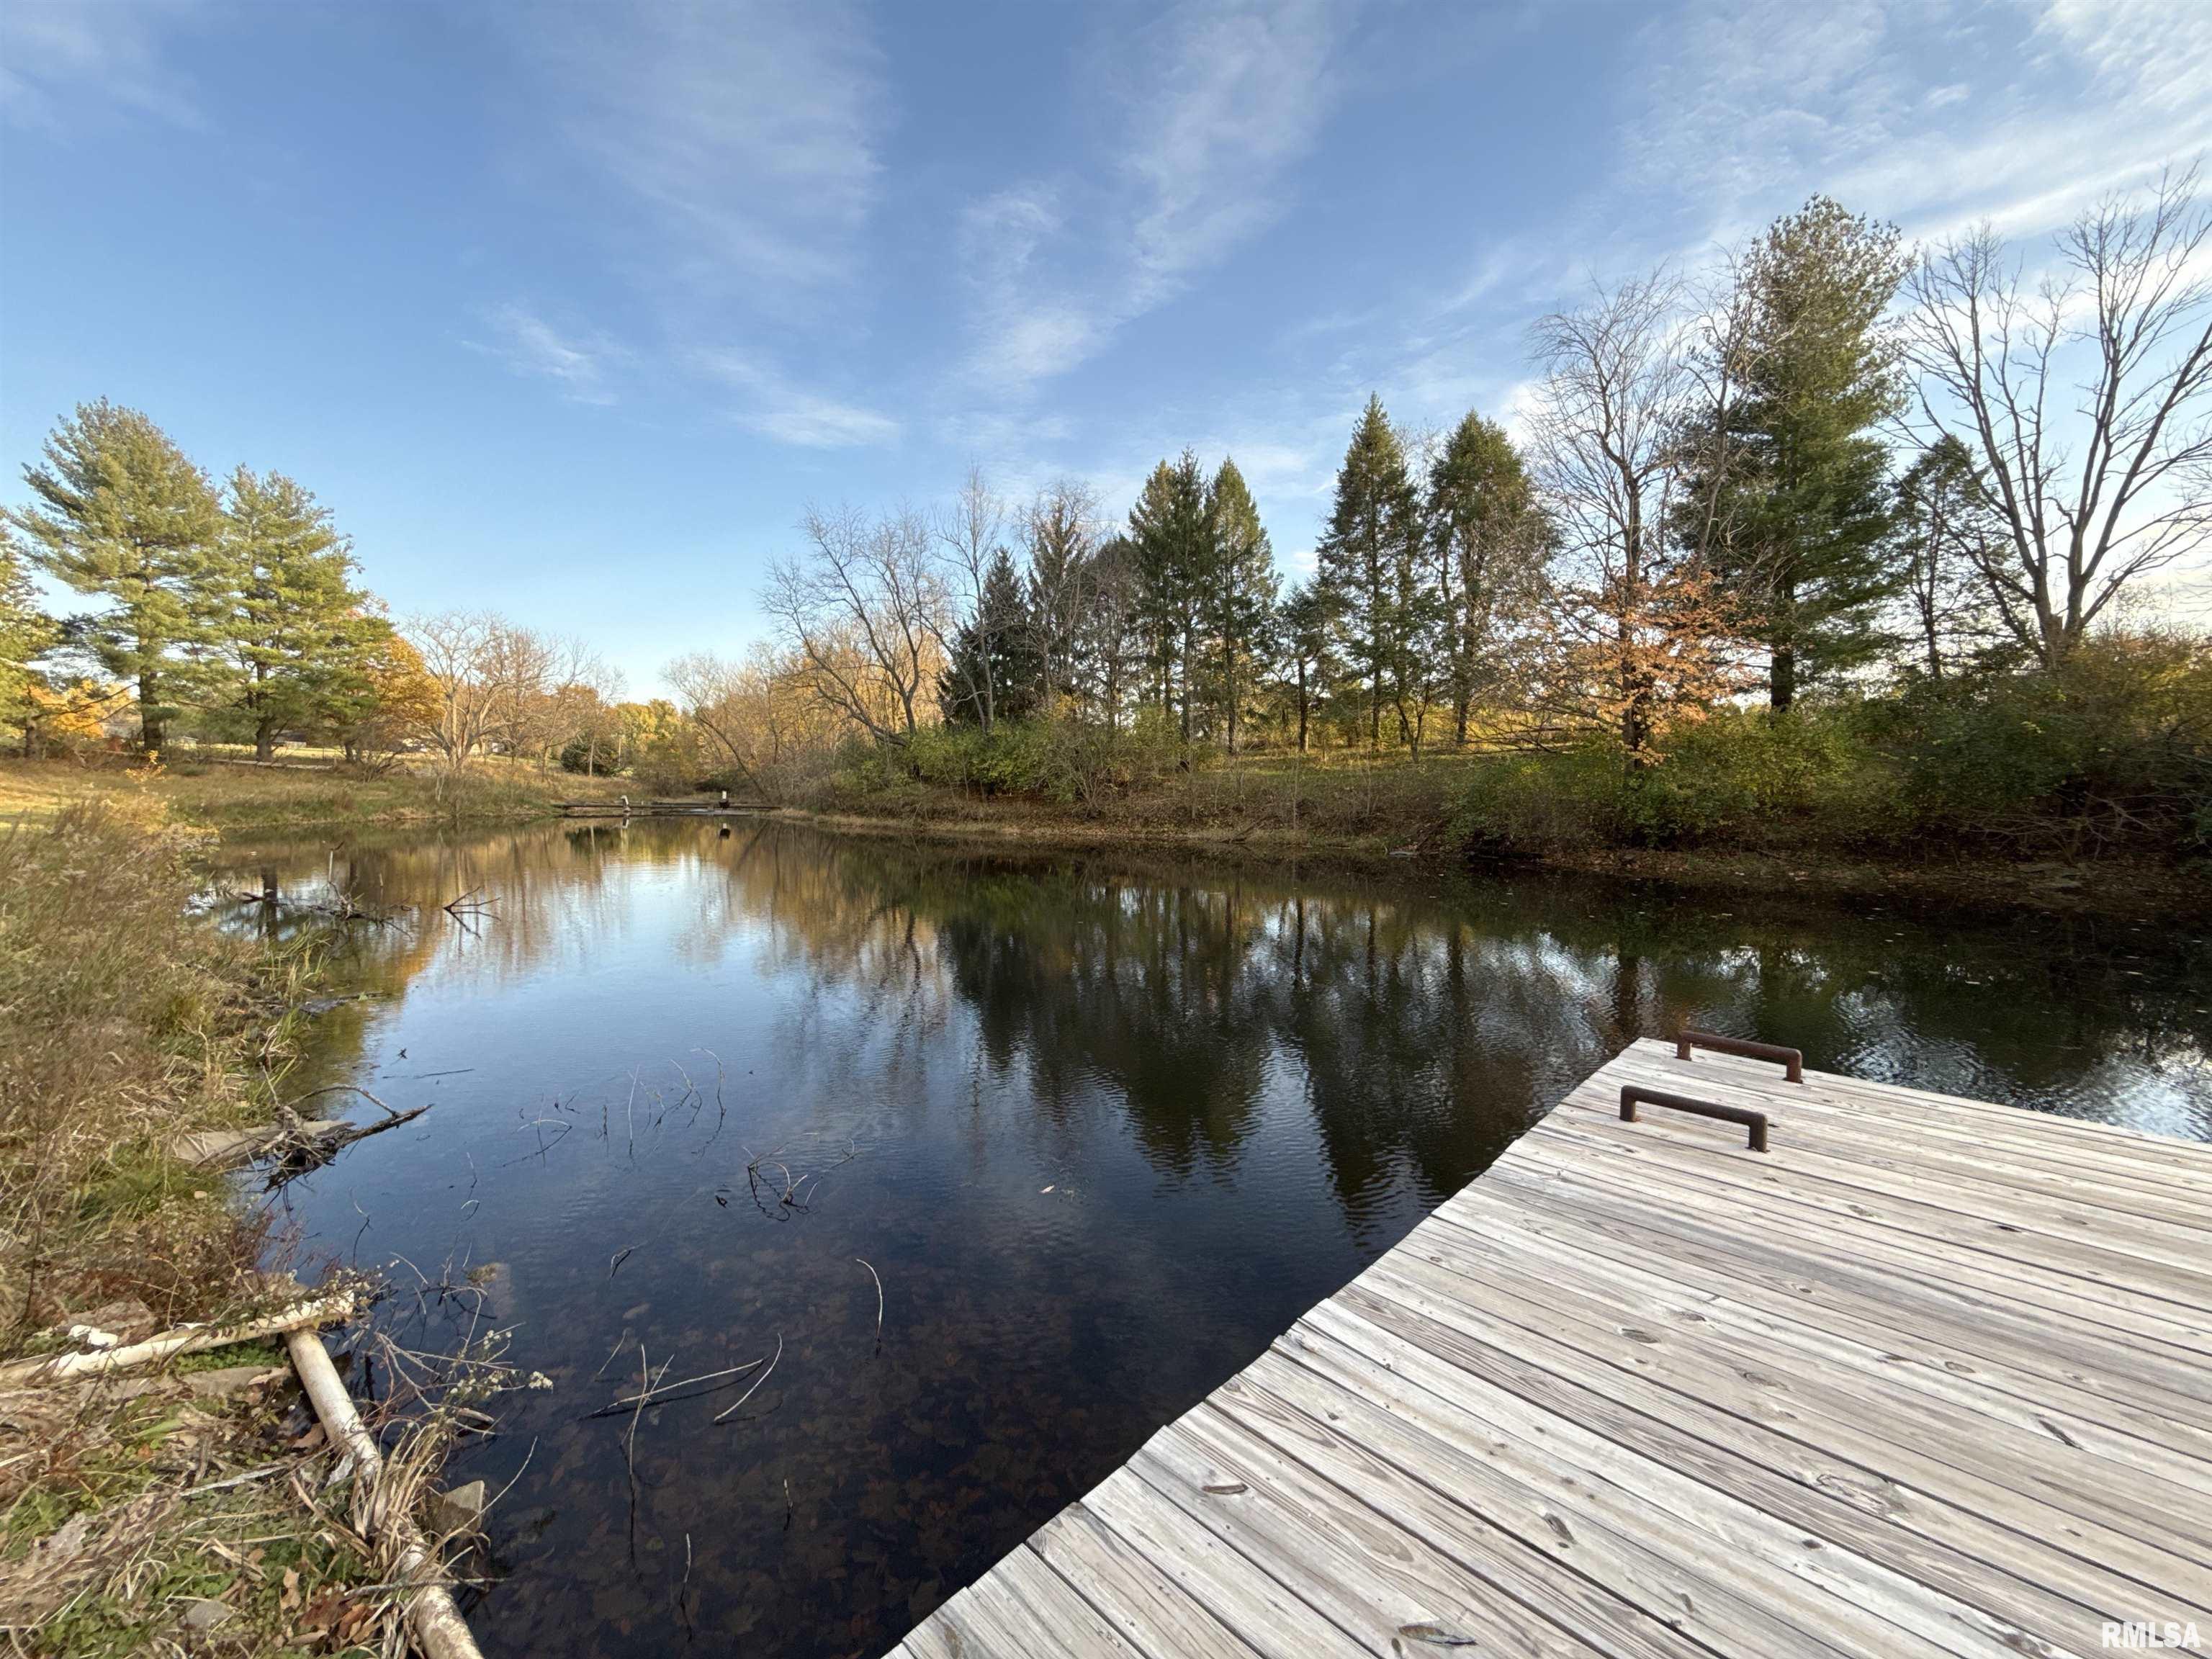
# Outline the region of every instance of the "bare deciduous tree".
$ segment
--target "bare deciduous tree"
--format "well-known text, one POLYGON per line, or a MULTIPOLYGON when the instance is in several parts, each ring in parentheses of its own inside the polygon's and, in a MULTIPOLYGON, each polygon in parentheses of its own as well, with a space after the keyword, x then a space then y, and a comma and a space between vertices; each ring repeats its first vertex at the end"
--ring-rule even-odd
POLYGON ((705 732, 716 751, 766 800, 781 801, 782 765, 795 747, 819 738, 792 706, 796 683, 805 678, 790 662, 778 660, 770 648, 761 643, 741 659, 731 659, 709 652, 690 653, 670 663, 665 673, 686 717, 705 732))
POLYGON ((1601 292, 1583 308, 1545 318, 1534 326, 1532 353, 1546 374, 1530 422, 1530 456, 1555 534, 1559 556, 1551 586, 1549 661, 1537 679, 1539 702, 1572 724, 1601 724, 1632 758, 1642 757, 1666 714, 1699 708, 1739 684, 1712 583, 1698 559, 1699 504, 1688 497, 1696 460, 1679 441, 1698 392, 1678 284, 1658 274, 1601 292))
POLYGON ((497 678, 505 656, 496 647, 506 624, 489 612, 454 611, 414 617, 399 629, 420 659, 422 671, 436 689, 436 697, 424 700, 423 722, 416 736, 437 751, 451 769, 458 772, 491 742, 500 725, 501 706, 510 689, 497 678))
POLYGON ((990 568, 1004 550, 1001 538, 1006 519, 1006 504, 989 489, 979 468, 971 465, 955 502, 937 519, 933 532, 939 552, 947 603, 932 623, 936 645, 944 657, 960 700, 974 709, 986 733, 996 724, 1000 687, 994 683, 994 665, 1000 655, 994 638, 979 637, 976 650, 956 652, 951 634, 963 616, 977 631, 995 633, 1001 622, 985 603, 985 588, 990 568))
POLYGON ((1977 565, 2009 630, 2045 665, 2063 661, 2127 584, 2201 544, 2212 523, 2212 282, 2204 264, 2212 234, 2194 168, 2165 177, 2148 198, 2107 198, 2058 239, 2059 265, 2033 283, 2002 239, 1986 225, 1925 255, 1911 280, 1912 357, 1922 374, 1921 416, 1933 434, 1960 440, 1972 456, 2003 532, 1977 565))
POLYGON ((801 659, 813 693, 847 720, 881 742, 903 744, 917 727, 921 698, 939 669, 951 609, 925 523, 911 512, 871 520, 848 508, 831 514, 811 510, 802 526, 809 545, 803 554, 775 565, 763 604, 801 659))
POLYGON ((1085 599, 1073 638, 1071 676, 1087 701, 1096 707, 1108 732, 1115 731, 1141 672, 1146 625, 1135 550, 1126 537, 1115 536, 1103 542, 1088 558, 1083 580, 1085 599))

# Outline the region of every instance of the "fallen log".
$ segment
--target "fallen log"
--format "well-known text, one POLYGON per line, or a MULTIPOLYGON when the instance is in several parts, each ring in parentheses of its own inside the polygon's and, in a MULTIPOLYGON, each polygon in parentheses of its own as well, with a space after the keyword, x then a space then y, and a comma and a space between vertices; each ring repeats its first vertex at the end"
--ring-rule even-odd
MULTIPOLYGON (((398 1568, 401 1582, 416 1586, 406 1602, 406 1613, 419 1644, 430 1659, 481 1659, 481 1653, 440 1575, 441 1569, 403 1506, 369 1503, 370 1529, 381 1534, 398 1549, 398 1568)), ((354 1461, 356 1480, 375 1483, 382 1479, 384 1462, 374 1437, 369 1433, 316 1331, 304 1328, 289 1332, 286 1342, 305 1389, 331 1443, 342 1446, 354 1461)))
POLYGON ((127 1346, 14 1361, 0 1367, 0 1387, 33 1386, 101 1375, 166 1358, 309 1328, 350 1317, 356 1304, 352 1293, 344 1293, 296 1304, 286 1310, 231 1324, 184 1327, 127 1346))
POLYGON ((287 1115, 276 1122, 254 1129, 197 1132, 180 1137, 172 1148, 178 1158, 200 1168, 230 1170, 273 1156, 278 1159, 277 1178, 328 1163, 337 1152, 356 1141, 413 1121, 429 1109, 428 1105, 401 1112, 386 1111, 385 1118, 363 1125, 343 1120, 312 1120, 287 1115))

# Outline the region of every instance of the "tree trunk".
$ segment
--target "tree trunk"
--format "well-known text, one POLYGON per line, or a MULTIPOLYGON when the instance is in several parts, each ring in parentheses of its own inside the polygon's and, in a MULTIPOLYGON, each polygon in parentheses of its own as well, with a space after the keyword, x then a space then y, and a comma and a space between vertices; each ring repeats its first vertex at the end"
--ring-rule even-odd
POLYGON ((264 715, 258 719, 255 735, 255 752, 257 759, 264 762, 273 759, 275 732, 274 717, 264 715))
POLYGON ((139 675, 139 702, 141 716, 141 750, 144 754, 155 754, 161 748, 164 734, 163 724, 156 710, 157 705, 158 684, 156 678, 149 670, 139 675))
POLYGON ((1797 655, 1795 647, 1795 580, 1784 580, 1777 584, 1776 598, 1782 626, 1772 646, 1770 669, 1770 708, 1776 714, 1787 712, 1794 702, 1797 677, 1797 655))
POLYGON ((1182 635, 1181 655, 1182 677, 1181 698, 1181 731, 1182 741, 1188 745, 1192 737, 1192 709, 1193 694, 1191 675, 1193 654, 1193 638, 1191 630, 1187 625, 1182 635))

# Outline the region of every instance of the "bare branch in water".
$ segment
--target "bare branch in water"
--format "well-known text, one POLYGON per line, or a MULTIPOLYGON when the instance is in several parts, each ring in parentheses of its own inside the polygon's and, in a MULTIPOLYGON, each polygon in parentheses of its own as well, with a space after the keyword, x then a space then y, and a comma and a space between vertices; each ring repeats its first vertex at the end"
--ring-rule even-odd
POLYGON ((868 1271, 875 1284, 878 1299, 878 1311, 875 1335, 876 1345, 879 1349, 882 1337, 884 1308, 884 1289, 879 1275, 871 1264, 863 1259, 855 1257, 854 1261, 868 1271))
POLYGON ((768 1362, 768 1368, 754 1382, 738 1400, 712 1419, 715 1423, 720 1423, 738 1411, 771 1376, 780 1359, 784 1342, 778 1333, 775 1352, 768 1362))
MULTIPOLYGON (((642 1399, 637 1395, 624 1396, 596 1411, 586 1414, 589 1418, 606 1416, 644 1404, 659 1405, 696 1396, 679 1394, 678 1390, 744 1374, 769 1362, 763 1358, 719 1370, 666 1383, 655 1382, 642 1399)), ((715 1390, 702 1389, 701 1393, 710 1393, 715 1390)))

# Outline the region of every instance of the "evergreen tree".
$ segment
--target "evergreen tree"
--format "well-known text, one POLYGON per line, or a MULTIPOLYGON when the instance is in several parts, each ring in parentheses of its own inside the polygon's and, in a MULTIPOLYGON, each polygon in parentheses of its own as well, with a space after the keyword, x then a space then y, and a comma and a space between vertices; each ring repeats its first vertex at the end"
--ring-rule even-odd
POLYGON ((108 673, 136 686, 143 749, 159 750, 176 700, 206 683, 216 627, 229 585, 221 562, 218 501, 205 476, 147 416, 101 401, 80 406, 46 441, 45 465, 25 469, 34 501, 6 514, 41 567, 78 592, 105 595, 112 605, 88 621, 83 639, 108 673))
POLYGON ((1907 656, 1929 680, 1939 682, 1972 659, 1992 656, 2004 641, 2022 637, 2021 618, 2006 614, 2004 589, 1988 580, 1986 573, 2005 557, 2006 532, 1970 450, 1959 438, 1947 434, 1930 445, 1898 481, 1895 514, 1905 573, 1904 598, 1914 647, 1907 656))
POLYGON ((1217 558, 1207 508, 1206 483, 1194 454, 1187 449, 1176 462, 1162 461, 1149 477, 1130 514, 1129 538, 1136 556, 1139 611, 1148 638, 1156 694, 1163 711, 1179 712, 1182 734, 1187 741, 1192 733, 1193 696, 1203 605, 1213 579, 1217 558))
POLYGON ((235 585, 229 611, 220 628, 220 645, 237 672, 234 712, 252 732, 258 757, 269 758, 281 729, 333 726, 357 703, 371 675, 376 647, 391 629, 352 580, 356 568, 349 544, 311 493, 280 473, 258 477, 241 465, 231 478, 225 516, 223 565, 235 585))
POLYGON ((988 566, 976 611, 956 633, 947 665, 940 672, 938 689, 941 712, 947 722, 976 725, 988 733, 1001 720, 1020 720, 1036 713, 1042 697, 1042 664, 1022 584, 1006 550, 999 549, 988 566))
POLYGON ((1709 545, 1712 565, 1750 633, 1770 653, 1769 703, 1778 712, 1790 708, 1802 682, 1846 671, 1871 659, 1881 647, 1876 613, 1901 581, 1891 521, 1886 450, 1875 428, 1903 406, 1900 343, 1882 319, 1906 270, 1895 228, 1847 212, 1830 198, 1815 196, 1801 212, 1778 220, 1750 251, 1739 275, 1740 336, 1727 343, 1738 388, 1733 404, 1708 417, 1698 438, 1715 520, 1724 529, 1709 545))
POLYGON ((1090 566, 1095 550, 1097 502, 1085 486, 1064 480, 1039 493, 1027 514, 1028 549, 1027 592, 1038 658, 1043 705, 1047 712, 1056 712, 1062 696, 1073 691, 1083 615, 1091 598, 1090 566))
POLYGON ((1414 568, 1419 538, 1419 506, 1401 443, 1377 398, 1370 396, 1337 475, 1334 503, 1327 532, 1318 549, 1319 580, 1340 617, 1346 654, 1367 697, 1370 748, 1379 747, 1380 712, 1385 696, 1401 696, 1418 618, 1407 603, 1420 589, 1414 568))
POLYGON ((1254 685, 1275 600, 1277 582, 1270 542, 1248 487, 1232 460, 1225 459, 1209 487, 1206 510, 1211 529, 1212 579, 1202 593, 1202 617, 1212 659, 1212 677, 1223 715, 1226 749, 1236 752, 1240 702, 1254 685))
POLYGON ((38 679, 32 663, 54 643, 59 632, 53 622, 40 611, 24 554, 7 526, 0 525, 0 724, 28 728, 32 715, 32 690, 38 679))
POLYGON ((1296 586, 1279 608, 1275 633, 1279 671, 1284 687, 1291 696, 1297 726, 1297 746, 1301 754, 1308 749, 1310 714, 1327 696, 1338 670, 1335 646, 1339 623, 1331 594, 1318 580, 1296 586))
POLYGON ((1136 548, 1126 536, 1115 536, 1102 543, 1086 560, 1081 585, 1085 598, 1073 636, 1074 675, 1086 698, 1097 708, 1108 731, 1115 730, 1128 697, 1132 677, 1143 672, 1149 638, 1142 605, 1142 587, 1136 548))
POLYGON ((1467 742, 1470 707, 1478 695, 1497 685, 1499 631, 1533 601, 1538 590, 1545 549, 1542 516, 1523 460, 1503 427, 1470 411, 1450 434, 1430 478, 1428 514, 1448 685, 1458 744, 1467 742))

